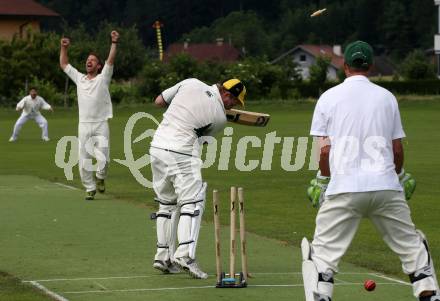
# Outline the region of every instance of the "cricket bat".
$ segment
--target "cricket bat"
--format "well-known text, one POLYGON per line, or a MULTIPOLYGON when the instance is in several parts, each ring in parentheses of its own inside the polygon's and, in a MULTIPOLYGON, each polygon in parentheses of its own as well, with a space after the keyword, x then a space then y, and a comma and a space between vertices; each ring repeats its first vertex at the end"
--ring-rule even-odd
POLYGON ((327 9, 325 8, 323 9, 321 9, 314 12, 309 16, 311 17, 315 17, 320 15, 326 11, 327 9))
POLYGON ((251 126, 255 126, 264 127, 266 126, 270 119, 270 115, 269 114, 254 112, 247 111, 234 109, 229 109, 231 110, 226 110, 226 113, 227 121, 232 122, 239 124, 251 126))

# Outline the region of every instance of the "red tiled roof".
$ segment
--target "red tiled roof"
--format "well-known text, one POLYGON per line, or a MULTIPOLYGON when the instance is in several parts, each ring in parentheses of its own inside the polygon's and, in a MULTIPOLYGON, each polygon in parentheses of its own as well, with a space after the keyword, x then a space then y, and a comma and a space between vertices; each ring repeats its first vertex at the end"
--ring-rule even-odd
POLYGON ((338 68, 338 69, 343 67, 344 61, 343 56, 339 56, 333 53, 333 47, 329 45, 318 45, 302 44, 304 45, 299 45, 295 48, 301 48, 306 51, 310 53, 316 57, 319 56, 326 56, 331 58, 331 64, 338 68))
POLYGON ((32 0, 0 0, 0 16, 55 16, 59 16, 59 14, 48 8, 47 8, 40 4, 32 0))
POLYGON ((237 61, 240 55, 239 51, 231 45, 227 44, 218 45, 215 43, 207 43, 193 44, 189 43, 186 49, 183 43, 174 43, 169 46, 165 53, 165 61, 167 61, 173 56, 180 53, 186 53, 198 61, 203 61, 212 60, 230 62, 237 61))

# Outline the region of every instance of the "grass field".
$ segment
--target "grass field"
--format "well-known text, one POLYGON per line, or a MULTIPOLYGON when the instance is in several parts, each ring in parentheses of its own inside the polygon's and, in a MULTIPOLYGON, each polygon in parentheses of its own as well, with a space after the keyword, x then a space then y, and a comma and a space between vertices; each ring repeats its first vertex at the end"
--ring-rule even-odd
MULTIPOLYGON (((27 285, 41 285, 69 300, 154 300, 158 298, 168 300, 188 300, 202 297, 207 300, 216 300, 232 296, 241 299, 247 297, 257 300, 303 300, 300 276, 299 242, 303 236, 312 237, 316 211, 310 207, 305 197, 305 188, 316 172, 308 170, 310 150, 306 158, 305 167, 295 172, 284 171, 280 166, 282 143, 275 145, 271 170, 238 171, 234 166, 235 148, 232 148, 229 171, 217 170, 218 161, 210 168, 203 171, 211 189, 218 188, 226 201, 229 185, 244 186, 247 203, 246 215, 249 238, 250 271, 255 274, 248 289, 236 291, 213 289, 215 264, 214 260, 211 198, 209 198, 198 251, 200 263, 211 276, 208 280, 191 280, 186 275, 162 276, 150 267, 155 248, 154 225, 147 218, 154 209, 153 193, 136 182, 126 167, 112 161, 108 183, 108 194, 99 196, 95 202, 83 202, 83 192, 59 184, 81 188, 76 166, 74 170, 74 181, 65 181, 63 170, 54 164, 56 142, 63 136, 76 136, 77 112, 73 110, 57 110, 53 115, 47 114, 52 142, 44 143, 40 141, 39 128, 30 122, 23 127, 19 142, 11 144, 7 142, 17 115, 13 110, 0 110, 0 221, 1 233, 0 270, 20 278, 27 285)), ((401 102, 402 117, 408 138, 405 142, 406 154, 406 169, 418 179, 418 188, 411 202, 414 221, 428 236, 435 262, 440 261, 440 236, 438 232, 438 201, 440 176, 436 172, 440 166, 437 154, 440 144, 438 140, 438 116, 440 102, 422 100, 401 102)), ((351 300, 355 293, 358 300, 411 300, 411 288, 406 285, 406 278, 400 271, 399 261, 386 247, 370 224, 366 221, 361 227, 349 251, 343 260, 335 292, 335 300, 351 300), (360 283, 367 278, 373 278, 379 283, 377 291, 370 294, 365 293, 360 283), (384 278, 376 273, 391 275, 384 278)), ((271 113, 272 119, 267 128, 234 126, 233 146, 241 136, 252 135, 264 138, 267 133, 276 131, 278 137, 307 137, 313 107, 310 103, 294 104, 251 104, 246 109, 271 113)), ((147 111, 160 118, 161 111, 148 105, 144 107, 117 109, 111 124, 111 159, 124 159, 123 130, 128 119, 134 112, 147 111)), ((36 298, 11 297, 19 293, 0 289, 0 300, 40 300, 36 298)), ((140 158, 148 150, 148 140, 133 145, 134 157, 140 158)), ((262 148, 249 148, 246 160, 263 158, 262 148)), ((136 127, 134 137, 153 125, 141 121, 136 127)), ((16 283, 9 277, 0 277, 0 283, 16 283)), ((222 224, 227 224, 225 203, 222 213, 222 224)), ((142 171, 148 178, 149 166, 142 171)), ((25 292, 36 296, 34 290, 25 292)))

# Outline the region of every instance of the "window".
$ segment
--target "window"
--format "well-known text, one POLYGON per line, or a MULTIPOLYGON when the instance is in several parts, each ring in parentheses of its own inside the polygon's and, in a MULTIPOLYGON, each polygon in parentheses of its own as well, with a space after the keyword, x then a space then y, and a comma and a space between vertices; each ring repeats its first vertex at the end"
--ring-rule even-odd
POLYGON ((306 55, 305 54, 301 54, 300 57, 300 62, 306 62, 306 55))

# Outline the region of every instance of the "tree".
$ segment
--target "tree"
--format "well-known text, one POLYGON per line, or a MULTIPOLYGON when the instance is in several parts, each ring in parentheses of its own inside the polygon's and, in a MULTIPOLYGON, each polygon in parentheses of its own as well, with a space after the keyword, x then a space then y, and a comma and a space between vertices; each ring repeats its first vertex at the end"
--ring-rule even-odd
POLYGON ((419 50, 415 50, 409 54, 401 64, 401 72, 404 78, 412 80, 423 79, 434 79, 436 76, 435 72, 434 65, 429 63, 423 51, 419 50))
POLYGON ((52 33, 36 33, 29 30, 24 39, 16 38, 9 42, 4 41, 0 42, 0 94, 11 102, 23 97, 19 91, 24 89, 33 76, 41 80, 45 79, 53 83, 58 84, 63 83, 63 77, 58 67, 59 53, 59 37, 52 33))
POLYGON ((259 56, 271 52, 272 46, 271 40, 265 25, 261 18, 253 11, 239 11, 231 13, 225 17, 215 20, 209 28, 204 27, 194 29, 189 33, 184 35, 185 38, 198 42, 213 42, 213 39, 218 38, 223 38, 227 41, 231 41, 234 46, 242 51, 245 56, 259 56))
POLYGON ((316 84, 321 88, 326 81, 327 80, 327 76, 328 68, 330 64, 330 58, 325 56, 318 56, 316 59, 315 64, 313 64, 310 68, 310 82, 316 84))
POLYGON ((384 8, 382 24, 383 39, 385 44, 390 51, 391 54, 397 59, 403 58, 406 53, 412 48, 410 36, 411 26, 408 16, 408 11, 403 2, 399 0, 391 0, 384 8))
POLYGON ((96 35, 94 39, 96 42, 96 50, 103 58, 107 58, 110 46, 110 32, 115 29, 119 32, 121 36, 118 45, 113 77, 116 79, 123 79, 127 80, 137 75, 144 64, 146 60, 146 50, 142 43, 142 42, 138 35, 138 30, 136 26, 126 27, 119 27, 111 23, 104 22, 99 26, 100 30, 96 35))

